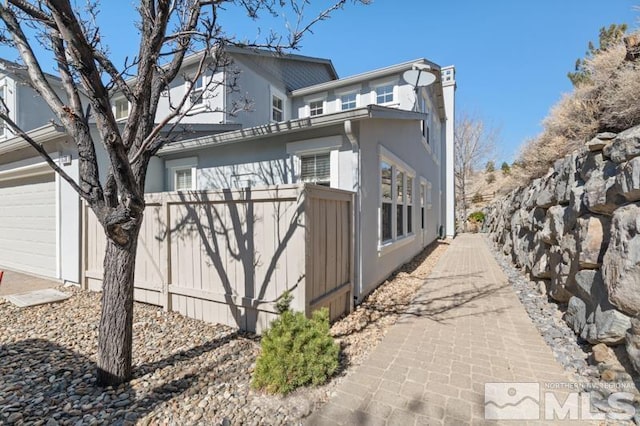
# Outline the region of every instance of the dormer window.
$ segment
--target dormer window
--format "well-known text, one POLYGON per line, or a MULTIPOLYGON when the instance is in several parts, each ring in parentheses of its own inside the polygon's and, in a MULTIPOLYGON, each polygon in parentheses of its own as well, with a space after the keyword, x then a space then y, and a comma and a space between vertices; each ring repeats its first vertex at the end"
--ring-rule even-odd
POLYGON ((309 106, 310 108, 310 116, 314 116, 321 115, 324 113, 324 101, 322 100, 317 100, 319 101, 314 101, 310 102, 309 106))
POLYGON ((394 101, 394 86, 391 84, 387 85, 381 86, 375 89, 376 95, 376 104, 383 104, 390 103, 394 101))
POLYGON ((284 106, 283 99, 275 95, 272 95, 272 120, 276 122, 281 122, 284 118, 284 106))
POLYGON ((120 99, 115 101, 115 117, 117 120, 127 118, 129 113, 129 107, 128 100, 126 99, 120 99))
POLYGON ((192 89, 190 93, 190 101, 192 105, 201 105, 205 103, 203 98, 204 92, 204 76, 200 75, 193 83, 192 89))

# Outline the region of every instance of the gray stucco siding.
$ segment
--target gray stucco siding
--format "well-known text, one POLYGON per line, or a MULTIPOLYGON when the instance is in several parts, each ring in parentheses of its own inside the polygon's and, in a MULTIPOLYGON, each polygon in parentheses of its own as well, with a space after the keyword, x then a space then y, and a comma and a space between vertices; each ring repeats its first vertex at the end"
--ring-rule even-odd
POLYGON ((436 239, 438 228, 441 224, 440 211, 440 202, 438 195, 440 184, 440 168, 427 151, 421 141, 420 121, 378 120, 368 120, 361 123, 359 137, 361 145, 362 182, 361 219, 361 237, 362 285, 360 297, 366 295, 389 276, 394 270, 420 252, 422 248, 436 239), (415 174, 413 189, 413 234, 398 240, 382 249, 379 236, 381 200, 380 169, 380 146, 412 169, 415 174), (420 209, 420 177, 425 179, 432 184, 432 207, 427 210, 426 230, 423 237, 421 230, 420 209))

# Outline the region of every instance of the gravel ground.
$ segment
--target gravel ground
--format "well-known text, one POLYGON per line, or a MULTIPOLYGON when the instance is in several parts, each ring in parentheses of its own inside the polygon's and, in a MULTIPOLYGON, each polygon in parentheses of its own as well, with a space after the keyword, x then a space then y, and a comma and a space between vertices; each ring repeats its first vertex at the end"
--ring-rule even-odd
POLYGON ((265 395, 250 389, 250 379, 259 350, 259 338, 221 325, 209 324, 163 311, 157 307, 136 303, 134 310, 134 378, 130 383, 114 388, 96 387, 94 376, 100 304, 100 294, 83 291, 76 288, 59 288, 74 296, 65 302, 21 309, 0 299, 0 314, 3 324, 0 328, 0 424, 67 425, 92 424, 296 424, 330 397, 337 383, 363 361, 405 309, 447 245, 443 243, 435 243, 402 268, 368 297, 354 312, 333 325, 332 332, 342 346, 341 369, 331 382, 321 387, 301 389, 285 397, 265 395))

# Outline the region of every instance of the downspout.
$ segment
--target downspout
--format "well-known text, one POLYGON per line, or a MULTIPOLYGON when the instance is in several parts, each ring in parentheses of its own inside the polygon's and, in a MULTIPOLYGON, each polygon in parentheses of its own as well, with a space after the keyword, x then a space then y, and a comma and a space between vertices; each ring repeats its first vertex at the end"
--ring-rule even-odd
POLYGON ((353 168, 353 186, 356 192, 355 201, 355 217, 354 221, 355 233, 354 249, 355 257, 355 287, 354 302, 359 299, 362 291, 362 269, 361 248, 362 242, 361 221, 360 217, 361 213, 361 200, 362 196, 361 181, 362 172, 360 167, 361 163, 361 153, 358 139, 355 134, 351 120, 344 120, 344 126, 345 134, 352 146, 353 151, 356 155, 352 156, 353 168))

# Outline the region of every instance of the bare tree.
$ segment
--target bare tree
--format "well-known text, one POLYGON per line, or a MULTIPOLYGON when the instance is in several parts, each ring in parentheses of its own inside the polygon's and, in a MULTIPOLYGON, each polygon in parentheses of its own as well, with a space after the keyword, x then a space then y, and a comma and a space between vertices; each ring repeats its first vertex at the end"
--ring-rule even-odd
MULTIPOLYGON (((16 49, 28 76, 26 81, 46 102, 78 150, 80 179, 76 182, 57 165, 44 149, 11 119, 6 103, 0 109, 0 118, 19 136, 26 140, 93 210, 107 235, 104 269, 102 308, 98 339, 97 382, 101 385, 115 385, 129 380, 132 375, 132 332, 134 271, 137 242, 145 207, 144 184, 149 161, 164 143, 170 141, 180 120, 192 114, 190 96, 202 96, 207 90, 198 92, 194 89, 196 80, 210 69, 227 65, 223 52, 225 44, 269 48, 277 50, 295 48, 313 25, 344 5, 349 0, 339 0, 311 19, 304 19, 305 0, 286 2, 270 0, 140 0, 136 6, 140 36, 137 55, 120 67, 111 61, 97 24, 98 3, 90 0, 82 8, 68 0, 5 0, 0 7, 0 41, 16 49), (288 7, 297 20, 287 25, 291 32, 286 35, 270 33, 260 42, 239 42, 223 30, 217 16, 220 9, 242 7, 250 19, 257 19, 263 12, 273 17, 283 16, 281 9, 288 7), (178 99, 170 99, 171 112, 158 118, 158 102, 174 79, 180 75, 184 58, 198 51, 203 52, 197 61, 196 72, 182 76, 192 87, 178 99), (111 99, 114 92, 123 95, 130 104, 129 117, 123 128, 119 128, 111 108, 111 99), (101 179, 95 145, 101 143, 108 156, 110 169, 101 179), (42 69, 51 55, 56 63, 61 90, 42 69), (43 55, 33 46, 38 41, 47 49, 43 55), (100 136, 95 139, 91 131, 93 125, 100 136)), ((363 3, 368 0, 350 0, 363 3)))
POLYGON ((459 212, 458 216, 463 224, 463 230, 466 231, 466 221, 468 214, 467 188, 473 172, 479 169, 487 158, 493 151, 499 133, 497 129, 485 126, 484 120, 463 114, 456 121, 454 136, 455 162, 454 170, 455 178, 456 199, 457 208, 459 212))

